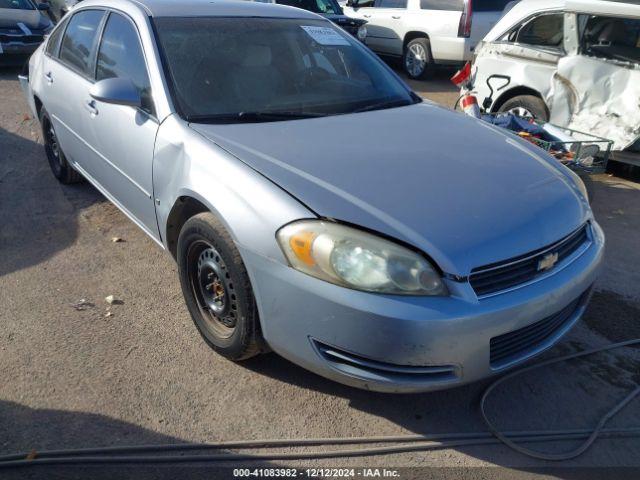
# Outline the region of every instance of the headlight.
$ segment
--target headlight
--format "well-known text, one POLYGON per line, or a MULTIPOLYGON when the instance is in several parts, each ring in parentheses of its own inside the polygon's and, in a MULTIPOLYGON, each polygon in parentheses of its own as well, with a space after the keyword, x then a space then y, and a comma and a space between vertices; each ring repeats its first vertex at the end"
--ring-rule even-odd
POLYGON ((331 222, 314 220, 305 220, 290 224, 277 231, 277 239, 285 255, 292 267, 304 273, 335 284, 363 291, 392 294, 442 296, 447 295, 448 291, 439 274, 431 264, 419 254, 392 242, 360 230, 331 222))
POLYGON ((360 41, 364 42, 367 36, 367 29, 365 25, 361 25, 357 31, 357 37, 360 41))

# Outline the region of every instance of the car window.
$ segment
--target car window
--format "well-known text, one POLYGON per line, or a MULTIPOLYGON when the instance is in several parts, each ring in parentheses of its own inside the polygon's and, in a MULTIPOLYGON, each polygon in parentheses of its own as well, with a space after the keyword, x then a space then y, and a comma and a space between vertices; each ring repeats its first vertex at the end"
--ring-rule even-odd
POLYGON ((57 57, 61 40, 65 30, 67 21, 65 20, 59 24, 51 34, 47 42, 46 51, 47 54, 53 57, 57 57))
POLYGON ((333 0, 277 0, 276 3, 299 8, 321 14, 342 14, 341 10, 338 4, 333 0))
MULTIPOLYGON (((420 0, 420 8, 428 10, 460 11, 461 12, 464 10, 465 0, 420 0)), ((496 11, 501 12, 511 0, 483 0, 479 1, 473 1, 473 6, 472 4, 473 11, 496 11)))
POLYGON ((562 46, 564 37, 564 13, 548 14, 541 15, 531 20, 512 32, 508 40, 527 45, 558 48, 562 46))
POLYGON ((88 76, 93 77, 93 73, 91 67, 93 50, 99 25, 102 19, 104 12, 100 10, 83 10, 73 15, 69 22, 63 38, 59 56, 60 60, 79 72, 88 76))
POLYGON ((374 7, 375 0, 361 0, 357 3, 356 7, 359 8, 369 8, 374 7))
POLYGON ((35 10, 35 5, 29 0, 0 0, 0 9, 14 9, 31 10, 35 10))
POLYGON ((464 0, 420 0, 420 9, 433 10, 458 11, 462 12, 464 9, 464 0))
POLYGON ((374 54, 351 36, 328 21, 319 19, 279 18, 164 17, 153 19, 168 71, 172 94, 183 118, 193 122, 235 123, 246 121, 266 121, 267 115, 306 116, 319 116, 409 105, 420 101, 374 54))
POLYGON ((585 55, 616 60, 624 62, 640 63, 640 19, 627 19, 616 17, 608 17, 589 15, 580 15, 579 23, 581 34, 581 52, 585 55))
POLYGON ((512 0, 481 0, 477 1, 473 1, 473 12, 503 12, 509 3, 512 3, 512 0))
POLYGON ((132 23, 121 15, 112 12, 107 21, 101 41, 97 58, 96 81, 112 78, 129 78, 141 94, 143 109, 152 112, 151 89, 145 59, 137 31, 132 23))
POLYGON ((392 8, 401 9, 407 7, 407 0, 376 0, 374 6, 377 8, 392 8))

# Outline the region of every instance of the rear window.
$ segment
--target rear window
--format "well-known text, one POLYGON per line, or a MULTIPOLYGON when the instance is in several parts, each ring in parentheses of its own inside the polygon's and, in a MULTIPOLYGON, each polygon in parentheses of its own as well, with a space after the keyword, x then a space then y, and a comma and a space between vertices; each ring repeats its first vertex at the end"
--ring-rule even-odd
POLYGON ((477 0, 473 2, 473 11, 490 12, 488 11, 497 12, 502 12, 509 3, 512 3, 512 0, 477 0))
MULTIPOLYGON (((420 0, 420 8, 428 10, 462 11, 464 10, 465 0, 420 0)), ((502 12, 507 4, 511 3, 512 0, 472 0, 472 7, 473 11, 485 12, 492 11, 502 12)))
POLYGON ((436 10, 459 11, 464 11, 464 0, 420 0, 420 8, 428 10, 436 10))
POLYGON ((63 38, 59 56, 60 60, 77 71, 88 76, 93 76, 91 70, 91 57, 95 44, 98 27, 102 19, 104 12, 99 10, 84 10, 75 14, 69 22, 63 38))

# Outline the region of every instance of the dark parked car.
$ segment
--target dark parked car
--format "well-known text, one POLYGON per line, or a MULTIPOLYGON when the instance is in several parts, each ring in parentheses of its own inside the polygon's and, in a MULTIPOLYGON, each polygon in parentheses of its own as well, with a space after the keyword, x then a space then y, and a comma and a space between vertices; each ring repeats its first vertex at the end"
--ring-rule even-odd
POLYGON ((319 14, 336 24, 349 33, 353 35, 361 41, 365 40, 367 32, 365 25, 367 21, 362 19, 354 18, 345 15, 337 0, 252 0, 264 3, 271 3, 291 6, 319 14))
POLYGON ((47 3, 35 3, 31 0, 0 0, 0 65, 18 65, 24 63, 42 42, 45 35, 51 31, 53 24, 45 13, 50 8, 47 3))
POLYGON ((50 12, 50 16, 55 20, 53 21, 59 22, 63 16, 70 11, 72 7, 76 5, 80 0, 47 0, 51 7, 50 12))

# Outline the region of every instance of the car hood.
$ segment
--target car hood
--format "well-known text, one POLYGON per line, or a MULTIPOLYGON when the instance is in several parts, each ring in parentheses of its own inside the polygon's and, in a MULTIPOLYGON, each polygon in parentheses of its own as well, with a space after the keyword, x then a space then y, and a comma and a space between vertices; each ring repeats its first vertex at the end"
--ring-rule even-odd
POLYGON ((225 125, 192 124, 191 127, 283 188, 318 215, 361 226, 401 240, 424 251, 447 273, 464 276, 473 268, 515 257, 553 243, 576 229, 590 217, 590 209, 564 168, 536 147, 485 123, 426 102, 411 106, 370 112, 281 122, 225 125))
POLYGON ((7 9, 0 8, 0 28, 14 28, 18 29, 18 33, 22 33, 17 23, 23 23, 28 29, 39 30, 46 28, 51 23, 47 18, 43 16, 39 10, 7 9))

